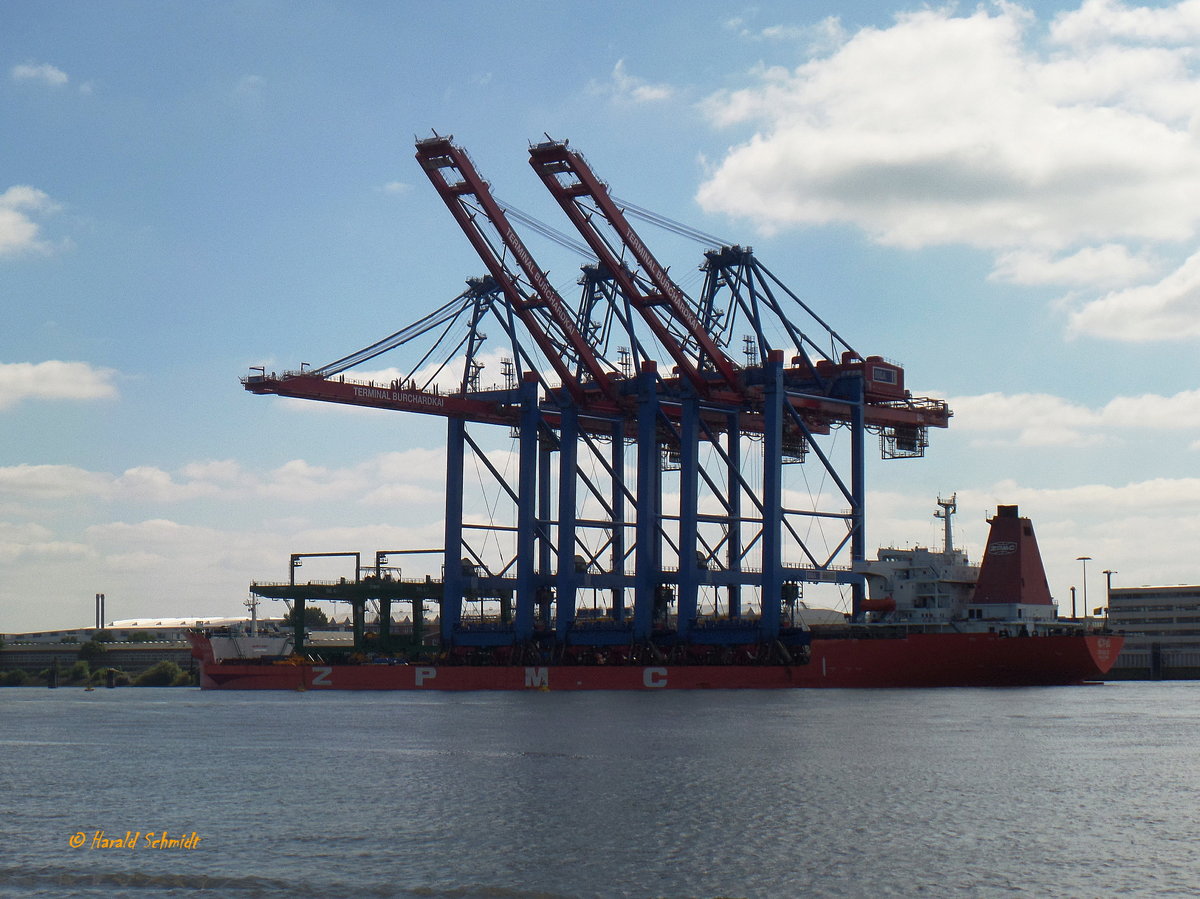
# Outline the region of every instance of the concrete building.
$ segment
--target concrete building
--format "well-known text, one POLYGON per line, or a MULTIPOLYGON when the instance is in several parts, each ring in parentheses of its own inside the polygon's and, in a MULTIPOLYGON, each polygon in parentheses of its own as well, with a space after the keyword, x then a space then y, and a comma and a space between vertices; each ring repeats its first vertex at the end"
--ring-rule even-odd
MULTIPOLYGON (((4 634, 0 657, 0 672, 18 669, 34 673, 56 666, 65 671, 78 660, 80 649, 99 634, 103 637, 103 656, 92 659, 93 667, 113 667, 134 675, 162 661, 174 662, 187 671, 195 667, 185 632, 192 627, 209 627, 248 631, 252 624, 248 618, 180 618, 133 619, 112 621, 104 628, 91 627, 37 632, 4 634)), ((280 629, 282 622, 278 619, 261 620, 257 622, 259 628, 280 629)))
POLYGON ((1125 635, 1125 644, 1112 672, 1113 678, 1200 678, 1200 585, 1113 588, 1109 595, 1109 623, 1112 630, 1125 635))

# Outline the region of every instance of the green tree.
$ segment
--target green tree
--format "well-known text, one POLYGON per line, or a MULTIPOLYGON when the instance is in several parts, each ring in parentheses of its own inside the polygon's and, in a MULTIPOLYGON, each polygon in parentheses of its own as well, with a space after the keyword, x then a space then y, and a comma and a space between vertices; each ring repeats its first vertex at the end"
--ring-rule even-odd
MULTIPOLYGON (((321 627, 329 624, 328 618, 323 610, 319 608, 306 606, 304 614, 304 622, 306 627, 321 627)), ((283 616, 283 625, 290 628, 292 620, 292 610, 290 610, 283 616)))
POLYGON ((98 685, 106 685, 111 671, 114 680, 114 686, 126 686, 131 684, 132 680, 128 674, 116 668, 106 667, 93 671, 91 678, 91 682, 98 685))
POLYGON ((134 643, 140 643, 153 642, 155 638, 151 633, 143 630, 133 632, 129 637, 127 641, 134 643))
POLYGON ((147 669, 135 678, 133 682, 135 686, 174 686, 181 675, 187 675, 175 662, 164 660, 147 669))
POLYGON ((113 635, 111 631, 106 629, 100 629, 93 634, 91 639, 96 642, 103 643, 113 642, 113 635))
POLYGON ((104 644, 95 640, 90 640, 80 645, 78 653, 78 658, 86 661, 95 661, 103 655, 106 649, 104 644))
POLYGON ((89 662, 83 658, 74 663, 70 669, 66 672, 64 679, 68 682, 78 682, 87 681, 91 674, 89 662))
POLYGON ((3 679, 3 684, 7 686, 23 686, 29 681, 30 675, 25 671, 21 669, 13 669, 5 673, 3 679))

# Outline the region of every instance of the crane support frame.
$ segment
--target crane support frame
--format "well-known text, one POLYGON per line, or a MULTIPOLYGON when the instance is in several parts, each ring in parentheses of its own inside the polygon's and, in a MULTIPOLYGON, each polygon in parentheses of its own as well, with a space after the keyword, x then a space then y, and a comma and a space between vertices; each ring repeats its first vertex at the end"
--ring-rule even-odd
POLYGON ((794 602, 803 582, 849 585, 852 616, 861 615, 866 584, 858 570, 866 552, 866 432, 878 431, 887 457, 923 450, 927 429, 947 426, 951 412, 941 400, 911 397, 901 367, 876 356, 861 356, 741 245, 706 252, 704 291, 695 303, 675 285, 580 155, 555 141, 530 147, 530 163, 600 260, 582 271, 583 297, 574 313, 554 290, 465 153, 447 137, 418 142, 417 158, 490 272, 459 298, 392 336, 320 369, 267 375, 264 369, 242 381, 247 391, 437 415, 447 419, 443 562, 439 588, 441 649, 453 659, 505 661, 701 660, 753 646, 767 655, 805 645, 794 602), (414 372, 448 349, 464 366, 449 390, 434 382, 359 383, 344 374, 348 367, 436 333, 435 346, 419 356, 414 372), (499 323, 516 372, 503 386, 482 389, 478 377, 485 315, 499 323), (784 466, 795 460, 819 469, 833 496, 795 509, 784 466), (736 324, 749 329, 746 365, 735 365, 724 348, 736 324), (821 546, 807 535, 812 521, 833 522, 841 534, 821 546), (515 478, 499 462, 501 427, 514 439, 515 478), (493 498, 487 516, 471 506, 478 481, 493 498), (848 447, 824 440, 836 427, 849 430, 848 447), (548 360, 561 384, 549 384, 536 355, 548 360), (626 358, 616 367, 606 361, 615 340, 626 358), (464 323, 468 334, 457 341, 441 331, 464 323), (665 351, 674 372, 660 373, 658 351, 665 351))

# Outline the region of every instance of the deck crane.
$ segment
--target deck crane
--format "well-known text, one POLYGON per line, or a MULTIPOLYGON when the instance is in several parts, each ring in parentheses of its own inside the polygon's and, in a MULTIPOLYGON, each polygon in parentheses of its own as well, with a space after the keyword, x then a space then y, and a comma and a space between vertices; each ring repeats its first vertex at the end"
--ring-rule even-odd
POLYGON ((565 303, 508 221, 505 213, 463 149, 453 143, 452 136, 434 136, 416 143, 416 158, 506 297, 509 304, 554 370, 573 401, 580 406, 594 406, 597 392, 614 408, 619 400, 611 368, 606 368, 576 324, 565 303), (507 255, 516 260, 520 272, 512 270, 504 259, 507 255))

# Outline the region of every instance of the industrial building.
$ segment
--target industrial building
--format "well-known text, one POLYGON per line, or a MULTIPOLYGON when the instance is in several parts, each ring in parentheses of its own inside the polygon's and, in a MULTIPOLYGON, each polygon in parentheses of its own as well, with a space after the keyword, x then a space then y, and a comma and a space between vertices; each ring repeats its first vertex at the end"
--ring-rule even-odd
POLYGON ((1200 677, 1200 585, 1113 587, 1109 593, 1109 623, 1112 630, 1125 636, 1125 645, 1112 671, 1113 678, 1142 679, 1192 678, 1200 677))

